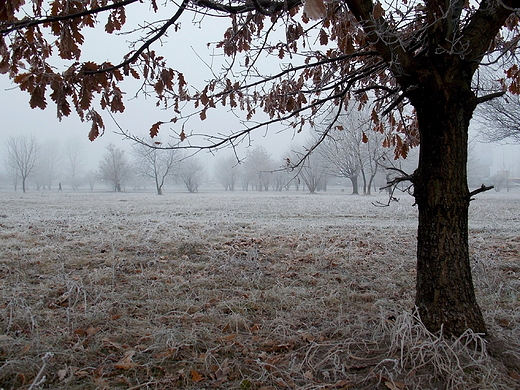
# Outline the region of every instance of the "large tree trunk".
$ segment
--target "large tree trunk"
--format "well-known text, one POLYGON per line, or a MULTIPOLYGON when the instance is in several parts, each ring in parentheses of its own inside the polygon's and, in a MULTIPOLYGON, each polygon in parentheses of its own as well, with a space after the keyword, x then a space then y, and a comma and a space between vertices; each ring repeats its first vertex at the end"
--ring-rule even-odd
POLYGON ((467 83, 456 83, 447 88, 445 83, 442 88, 428 87, 427 93, 414 96, 413 103, 417 111, 421 141, 419 165, 414 178, 414 194, 419 211, 417 262, 417 283, 416 304, 423 322, 430 331, 442 330, 447 335, 460 335, 469 328, 476 332, 486 333, 484 320, 476 300, 471 272, 468 243, 468 211, 470 199, 467 181, 467 136, 469 123, 476 104, 476 100, 467 83))

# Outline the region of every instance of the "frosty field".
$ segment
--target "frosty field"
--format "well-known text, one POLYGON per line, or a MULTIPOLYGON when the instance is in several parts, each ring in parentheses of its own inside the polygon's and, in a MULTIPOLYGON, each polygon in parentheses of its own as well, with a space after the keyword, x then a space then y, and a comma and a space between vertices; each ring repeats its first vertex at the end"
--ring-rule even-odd
POLYGON ((479 194, 470 207, 470 241, 474 279, 478 298, 491 333, 497 341, 488 342, 472 332, 457 340, 447 340, 429 333, 413 318, 416 214, 412 198, 405 195, 388 207, 374 207, 373 202, 387 202, 385 195, 356 196, 335 192, 316 195, 294 192, 266 193, 236 192, 167 193, 162 197, 149 193, 0 193, 0 388, 5 389, 355 389, 520 389, 520 189, 509 192, 479 194))

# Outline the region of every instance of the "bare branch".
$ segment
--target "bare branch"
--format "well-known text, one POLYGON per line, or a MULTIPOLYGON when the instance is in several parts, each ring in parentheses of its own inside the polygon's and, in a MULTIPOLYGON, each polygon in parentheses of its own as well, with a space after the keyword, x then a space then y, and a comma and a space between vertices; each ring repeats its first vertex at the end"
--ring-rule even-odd
POLYGON ((85 72, 85 74, 93 74, 113 71, 119 69, 128 65, 136 61, 141 54, 157 40, 165 34, 170 26, 174 24, 180 17, 188 5, 190 0, 183 0, 177 11, 172 18, 169 19, 158 31, 152 38, 146 40, 144 44, 137 49, 132 56, 117 65, 92 71, 85 72))
POLYGON ((483 184, 482 183, 481 187, 471 192, 470 193, 469 195, 470 201, 473 200, 472 197, 473 196, 478 194, 482 192, 484 192, 490 190, 494 188, 494 186, 486 186, 483 184))
POLYGON ((238 6, 229 5, 215 2, 210 0, 194 0, 194 5, 204 8, 228 14, 240 14, 256 10, 265 15, 273 15, 278 12, 284 10, 288 10, 302 4, 302 0, 273 1, 265 0, 255 0, 251 2, 246 2, 245 4, 238 6))
POLYGON ((477 104, 483 103, 496 98, 501 97, 507 92, 505 91, 501 91, 499 92, 493 93, 479 97, 478 99, 477 97, 477 104))
POLYGON ((387 203, 375 202, 374 201, 373 205, 379 207, 389 207, 392 201, 398 201, 398 199, 394 197, 394 193, 397 188, 398 184, 406 181, 410 181, 412 183, 408 187, 400 191, 410 193, 413 186, 414 180, 414 174, 409 174, 402 170, 398 168, 394 167, 385 167, 385 169, 399 173, 400 176, 395 177, 391 180, 387 182, 387 185, 380 188, 380 190, 388 190, 389 194, 389 198, 387 203))
POLYGON ((108 10, 115 9, 140 1, 141 0, 123 0, 123 1, 112 3, 112 4, 75 13, 56 16, 51 16, 35 19, 26 19, 14 22, 2 22, 2 26, 10 26, 6 28, 0 29, 0 34, 5 35, 15 31, 47 23, 69 20, 89 15, 97 14, 108 10))

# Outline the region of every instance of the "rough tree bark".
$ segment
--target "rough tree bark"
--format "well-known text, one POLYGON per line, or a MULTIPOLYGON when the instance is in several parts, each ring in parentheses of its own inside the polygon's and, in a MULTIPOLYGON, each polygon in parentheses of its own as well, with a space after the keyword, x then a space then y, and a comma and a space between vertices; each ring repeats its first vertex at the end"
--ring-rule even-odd
POLYGON ((468 214, 470 195, 467 183, 467 149, 469 123, 476 105, 476 98, 470 88, 471 78, 459 62, 455 67, 451 67, 440 73, 434 71, 410 97, 417 111, 421 141, 421 145, 418 169, 414 174, 414 195, 419 211, 417 260, 417 286, 416 303, 422 320, 428 329, 443 329, 447 335, 460 335, 469 328, 476 332, 486 333, 486 328, 481 311, 477 303, 471 273, 468 239, 468 214))

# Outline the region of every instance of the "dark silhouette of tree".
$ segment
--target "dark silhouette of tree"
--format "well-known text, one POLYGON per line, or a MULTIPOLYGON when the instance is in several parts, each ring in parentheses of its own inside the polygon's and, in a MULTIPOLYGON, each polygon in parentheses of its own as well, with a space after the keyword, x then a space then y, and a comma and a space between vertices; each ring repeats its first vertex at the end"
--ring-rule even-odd
MULTIPOLYGON (((256 129, 283 122, 296 132, 331 113, 331 104, 340 112, 345 105, 356 104, 364 108, 373 99, 372 123, 375 131, 386 131, 385 146, 394 146, 395 156, 404 158, 418 139, 421 144, 418 168, 412 173, 404 174, 399 180, 411 180, 419 215, 418 233, 416 306, 428 330, 460 335, 469 327, 478 333, 487 331, 476 299, 471 274, 468 239, 468 211, 471 198, 484 188, 472 192, 468 189, 466 167, 469 124, 477 105, 503 94, 505 88, 517 95, 520 91, 520 70, 510 63, 518 46, 518 0, 442 1, 437 0, 382 2, 375 0, 335 0, 325 4, 323 0, 307 0, 302 14, 299 9, 303 1, 183 0, 172 14, 164 15, 158 1, 149 0, 158 17, 131 30, 142 34, 135 38, 127 55, 118 63, 90 61, 82 57, 83 29, 97 27, 102 20, 105 33, 121 31, 126 22, 126 10, 139 5, 139 0, 72 2, 67 0, 37 1, 22 10, 23 1, 0 2, 0 70, 30 95, 29 106, 43 108, 52 100, 60 119, 75 111, 81 119, 91 121, 90 139, 94 139, 106 129, 99 108, 116 113, 125 111, 120 81, 129 77, 141 80, 140 93, 157 95, 158 104, 175 112, 165 121, 157 121, 150 127, 150 136, 155 137, 161 128, 174 127, 182 148, 214 148, 235 144, 256 129), (179 29, 181 16, 189 13, 203 26, 209 16, 229 16, 230 26, 216 46, 229 60, 213 79, 194 89, 180 70, 171 68, 163 55, 155 51, 157 41, 179 29), (243 128, 229 134, 200 134, 185 130, 194 114, 204 121, 222 103, 243 118, 243 128), (481 93, 476 75, 484 63, 496 64, 506 71, 500 90, 481 93), (279 72, 261 70, 267 54, 281 63, 279 72), (60 57, 54 65, 53 52, 60 57), (61 72, 64 59, 69 66, 61 72)), ((326 128, 336 127, 336 118, 332 116, 326 128)))

